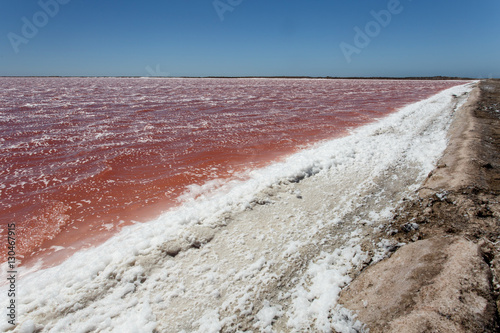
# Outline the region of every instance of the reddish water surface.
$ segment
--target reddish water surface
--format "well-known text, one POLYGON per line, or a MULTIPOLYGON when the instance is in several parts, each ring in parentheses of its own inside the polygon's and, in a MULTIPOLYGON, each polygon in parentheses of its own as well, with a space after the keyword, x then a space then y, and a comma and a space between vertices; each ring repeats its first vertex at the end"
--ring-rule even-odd
POLYGON ((200 184, 214 178, 228 178, 244 169, 259 167, 317 141, 345 134, 347 130, 375 120, 403 106, 428 97, 442 90, 464 82, 450 81, 327 80, 271 79, 150 79, 128 78, 0 78, 0 197, 2 238, 5 239, 7 223, 16 222, 18 256, 25 261, 36 254, 54 252, 60 246, 78 248, 108 237, 122 225, 150 219, 177 203, 176 198, 191 184, 200 184))

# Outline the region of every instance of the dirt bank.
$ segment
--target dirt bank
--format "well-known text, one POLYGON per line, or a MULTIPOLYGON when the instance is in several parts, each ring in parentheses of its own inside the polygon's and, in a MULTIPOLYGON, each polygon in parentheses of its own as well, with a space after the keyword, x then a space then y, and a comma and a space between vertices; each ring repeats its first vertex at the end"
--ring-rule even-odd
POLYGON ((358 318, 370 328, 370 332, 494 332, 499 331, 500 283, 500 80, 484 80, 468 102, 458 113, 450 131, 450 143, 437 167, 429 176, 419 191, 417 199, 407 200, 398 209, 393 221, 383 232, 380 237, 390 237, 396 242, 409 244, 400 248, 392 257, 365 269, 343 293, 340 302, 358 314, 358 318))

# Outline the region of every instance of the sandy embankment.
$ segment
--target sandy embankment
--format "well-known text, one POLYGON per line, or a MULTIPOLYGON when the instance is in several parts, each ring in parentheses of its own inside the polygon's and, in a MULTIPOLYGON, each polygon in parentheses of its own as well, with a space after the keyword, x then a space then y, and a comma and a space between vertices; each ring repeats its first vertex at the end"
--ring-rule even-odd
POLYGON ((480 88, 475 90, 467 104, 456 117, 450 131, 450 142, 436 169, 431 173, 418 193, 420 197, 402 204, 389 230, 396 241, 410 244, 402 247, 390 258, 365 269, 343 293, 340 301, 347 308, 355 311, 372 332, 496 332, 499 328, 498 314, 500 279, 500 80, 495 80, 481 81, 480 88))

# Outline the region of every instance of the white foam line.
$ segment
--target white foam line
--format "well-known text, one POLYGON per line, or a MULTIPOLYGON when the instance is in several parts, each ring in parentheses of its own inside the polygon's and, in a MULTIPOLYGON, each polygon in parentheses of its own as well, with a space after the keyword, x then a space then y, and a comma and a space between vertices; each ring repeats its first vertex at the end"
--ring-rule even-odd
MULTIPOLYGON (((138 328, 129 332, 152 332, 155 326, 155 316, 149 304, 149 296, 129 298, 124 296, 135 291, 137 281, 144 273, 142 266, 133 265, 139 258, 153 262, 160 255, 158 247, 167 241, 177 239, 187 227, 197 224, 212 226, 220 224, 220 217, 223 213, 240 211, 248 207, 257 194, 276 183, 299 179, 327 171, 341 174, 352 164, 369 167, 367 180, 380 172, 383 166, 378 167, 377 161, 394 161, 403 156, 420 167, 422 177, 432 170, 435 163, 446 147, 446 132, 452 118, 454 99, 453 95, 461 95, 471 90, 472 83, 448 89, 426 100, 410 105, 378 122, 358 128, 349 136, 324 143, 291 156, 283 162, 250 172, 248 181, 229 181, 208 196, 200 196, 196 200, 187 198, 184 204, 153 221, 124 228, 120 233, 98 247, 78 252, 58 266, 24 275, 19 282, 21 286, 18 297, 19 321, 23 326, 19 328, 41 327, 39 322, 44 322, 44 330, 52 332, 84 332, 94 329, 98 331, 115 331, 119 323, 138 328)), ((270 312, 281 312, 276 308, 270 308, 259 314, 262 322, 266 321, 270 312)), ((141 288, 145 290, 155 289, 158 281, 153 281, 149 289, 149 278, 141 288)), ((4 320, 0 325, 0 330, 9 328, 4 320)), ((6 266, 2 264, 2 273, 6 272, 6 266)), ((199 322, 200 327, 211 323, 199 322)), ((2 288, 0 293, 6 294, 6 289, 2 288)), ((221 323, 214 322, 213 327, 221 323)), ((168 275, 166 267, 164 274, 168 275)))

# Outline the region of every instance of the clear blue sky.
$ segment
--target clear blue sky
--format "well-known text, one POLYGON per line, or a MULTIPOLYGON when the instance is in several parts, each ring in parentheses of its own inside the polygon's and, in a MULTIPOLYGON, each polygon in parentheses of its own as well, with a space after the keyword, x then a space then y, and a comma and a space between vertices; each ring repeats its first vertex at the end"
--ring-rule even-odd
POLYGON ((253 75, 362 76, 432 76, 436 75, 486 77, 500 77, 500 0, 399 0, 369 0, 216 0, 219 10, 215 8, 213 0, 161 0, 157 1, 101 0, 1 0, 0 5, 0 75, 46 75, 137 76, 161 75, 180 76, 249 76, 253 75), (377 21, 371 12, 379 13, 389 7, 393 10, 386 12, 377 21))

